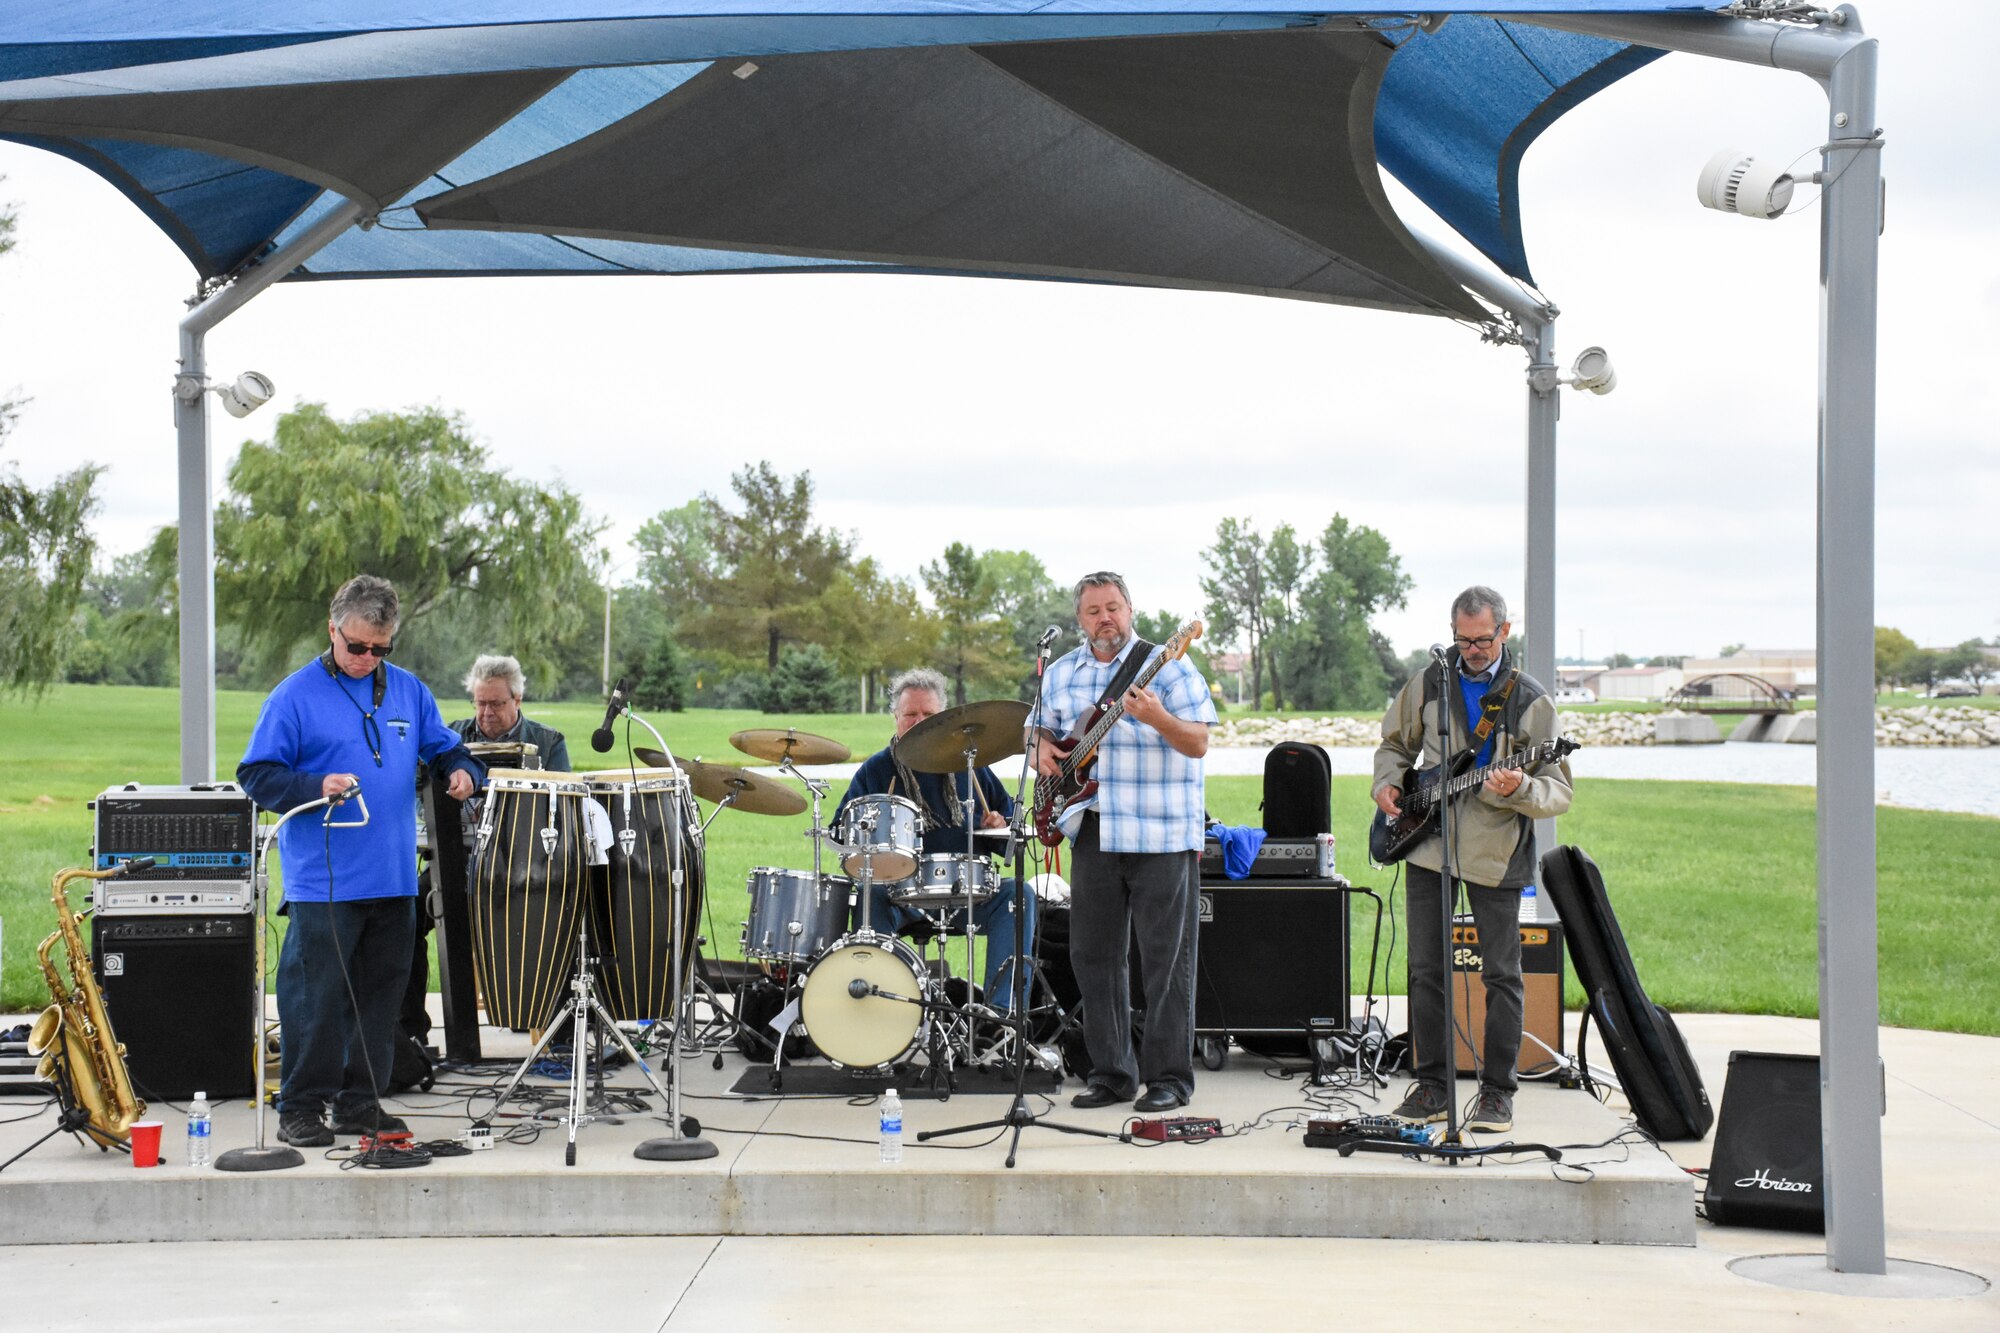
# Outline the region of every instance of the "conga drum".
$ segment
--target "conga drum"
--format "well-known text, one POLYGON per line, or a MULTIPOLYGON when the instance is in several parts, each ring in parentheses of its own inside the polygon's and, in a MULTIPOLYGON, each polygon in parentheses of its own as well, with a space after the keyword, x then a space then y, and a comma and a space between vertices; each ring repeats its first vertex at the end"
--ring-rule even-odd
POLYGON ((475 969, 491 1023, 522 1030, 546 1026, 565 998, 574 964, 578 926, 589 883, 589 846, 582 807, 590 789, 566 773, 501 769, 489 770, 484 809, 475 834, 470 893, 475 969))
POLYGON ((598 958, 599 999, 616 1020, 671 1019, 692 977, 696 927, 703 900, 704 874, 702 847, 685 798, 687 776, 675 768, 641 768, 578 774, 609 816, 612 833, 605 864, 594 867, 596 888, 592 896, 592 930, 598 958), (673 966, 676 940, 680 953, 680 967, 673 966), (675 889, 675 869, 681 871, 681 888, 675 889))

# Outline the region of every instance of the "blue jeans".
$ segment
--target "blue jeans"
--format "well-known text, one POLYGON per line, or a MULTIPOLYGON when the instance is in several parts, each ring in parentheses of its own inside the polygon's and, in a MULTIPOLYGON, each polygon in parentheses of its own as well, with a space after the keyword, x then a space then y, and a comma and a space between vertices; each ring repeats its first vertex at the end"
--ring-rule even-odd
MULTIPOLYGON (((1003 1012, 1011 1006, 1013 993, 1013 953, 1015 945, 1015 903, 1028 903, 1021 926, 1024 955, 1022 976, 1032 978, 1032 954, 1035 923, 1035 896, 1021 891, 1017 880, 1005 879, 993 897, 973 909, 974 930, 987 937, 987 961, 984 984, 987 1006, 1003 1012)), ((871 892, 872 928, 883 933, 900 933, 930 919, 924 912, 890 902, 888 885, 876 883, 871 892)), ((942 914, 947 930, 962 930, 963 912, 942 914)), ((853 929, 861 926, 858 902, 853 913, 853 929)))
POLYGON ((415 931, 416 898, 412 896, 335 902, 291 901, 278 970, 278 1008, 282 1027, 280 1111, 317 1114, 331 1105, 336 1118, 353 1117, 375 1106, 391 1075, 399 1005, 408 978, 415 931))

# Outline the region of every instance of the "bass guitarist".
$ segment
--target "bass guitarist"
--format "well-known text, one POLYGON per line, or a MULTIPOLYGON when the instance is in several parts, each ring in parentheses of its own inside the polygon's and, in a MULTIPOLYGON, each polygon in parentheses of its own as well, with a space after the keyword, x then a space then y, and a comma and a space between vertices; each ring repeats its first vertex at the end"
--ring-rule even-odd
POLYGON ((1118 573, 1087 574, 1074 588, 1074 610, 1086 642, 1050 665, 1044 678, 1042 732, 1030 738, 1034 764, 1043 784, 1056 778, 1064 765, 1057 738, 1081 735, 1104 705, 1123 709, 1095 750, 1095 794, 1064 809, 1060 826, 1072 845, 1071 959, 1081 994, 1084 1035, 1092 1068, 1073 1105, 1090 1109, 1130 1100, 1144 1114, 1186 1106, 1193 1093, 1193 990, 1198 902, 1198 859, 1203 837, 1204 757, 1216 714, 1207 684, 1183 656, 1165 662, 1146 686, 1131 688, 1153 647, 1134 637, 1130 591, 1118 573), (1135 1051, 1128 956, 1135 938, 1142 972, 1146 1016, 1142 1038, 1135 1051))
MULTIPOLYGON (((1478 1095, 1465 1129, 1497 1133, 1512 1128, 1516 1069, 1523 1028, 1523 991, 1518 917, 1520 892, 1537 875, 1532 820, 1559 816, 1571 806, 1572 788, 1567 763, 1559 758, 1533 771, 1497 770, 1477 788, 1453 799, 1450 811, 1455 865, 1451 880, 1463 884, 1478 934, 1486 1008, 1478 1095)), ((1451 604, 1456 674, 1435 660, 1402 688, 1383 718, 1372 789, 1377 806, 1392 819, 1402 815, 1403 776, 1409 767, 1428 769, 1478 747, 1472 763, 1482 767, 1519 749, 1550 742, 1556 734, 1557 712, 1542 685, 1521 672, 1506 644, 1511 630, 1504 599, 1490 587, 1471 586, 1451 604)), ((1409 851, 1407 883, 1410 1028, 1415 1079, 1394 1114, 1407 1122, 1425 1124, 1445 1120, 1453 1076, 1449 961, 1443 954, 1441 913, 1445 912, 1444 841, 1434 834, 1409 851)))

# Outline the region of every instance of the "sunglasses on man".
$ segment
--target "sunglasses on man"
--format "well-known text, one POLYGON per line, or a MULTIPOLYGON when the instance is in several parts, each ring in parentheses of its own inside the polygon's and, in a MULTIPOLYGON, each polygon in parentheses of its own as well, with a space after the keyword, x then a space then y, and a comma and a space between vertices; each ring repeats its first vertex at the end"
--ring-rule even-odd
POLYGON ((341 635, 347 651, 352 655, 358 657, 372 656, 381 659, 390 655, 393 650, 393 644, 381 645, 353 641, 341 635))

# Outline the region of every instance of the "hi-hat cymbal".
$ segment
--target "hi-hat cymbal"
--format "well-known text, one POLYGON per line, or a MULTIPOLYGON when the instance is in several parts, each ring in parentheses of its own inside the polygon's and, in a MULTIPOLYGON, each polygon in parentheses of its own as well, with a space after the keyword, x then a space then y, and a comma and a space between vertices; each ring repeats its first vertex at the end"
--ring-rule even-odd
MULTIPOLYGON (((806 807, 806 798, 778 782, 737 766, 709 763, 694 759, 676 759, 677 766, 688 775, 690 788, 697 797, 718 804, 734 793, 731 808, 754 814, 791 815, 802 812, 806 807)), ((656 749, 634 747, 634 756, 653 767, 667 767, 668 755, 656 749)))
POLYGON ((851 757, 851 749, 838 741, 790 728, 780 729, 753 729, 740 731, 729 738, 732 746, 750 756, 781 764, 788 758, 795 764, 823 764, 844 762, 851 757))
POLYGON ((916 725, 896 742, 896 754, 913 770, 936 773, 962 772, 969 760, 977 768, 1024 752, 1023 734, 1029 712, 1027 704, 1012 700, 991 700, 964 705, 941 712, 916 725))

